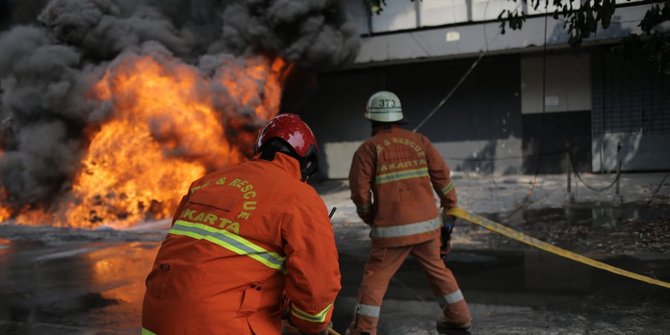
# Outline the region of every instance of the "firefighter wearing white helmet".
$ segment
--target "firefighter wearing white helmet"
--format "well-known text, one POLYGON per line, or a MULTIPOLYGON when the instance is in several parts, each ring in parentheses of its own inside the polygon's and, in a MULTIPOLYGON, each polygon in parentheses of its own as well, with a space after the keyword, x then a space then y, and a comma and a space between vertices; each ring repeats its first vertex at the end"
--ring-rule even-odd
POLYGON ((370 226, 371 245, 358 295, 354 319, 348 329, 347 335, 376 335, 383 298, 392 276, 411 253, 427 274, 442 311, 442 317, 435 322, 438 333, 445 333, 450 329, 465 330, 470 327, 472 318, 467 304, 456 279, 441 257, 448 254, 450 246, 450 236, 454 218, 447 215, 450 209, 457 207, 456 188, 450 177, 450 170, 436 149, 426 136, 402 128, 403 120, 402 106, 397 95, 387 91, 381 91, 373 94, 368 100, 365 117, 371 121, 372 137, 363 142, 354 154, 349 173, 349 183, 352 201, 361 220, 370 226), (434 191, 439 196, 442 212, 436 207, 434 191))
POLYGON ((381 122, 396 122, 402 120, 403 118, 402 108, 400 100, 396 94, 388 91, 380 91, 373 94, 368 100, 366 108, 365 117, 366 118, 372 121, 381 122))

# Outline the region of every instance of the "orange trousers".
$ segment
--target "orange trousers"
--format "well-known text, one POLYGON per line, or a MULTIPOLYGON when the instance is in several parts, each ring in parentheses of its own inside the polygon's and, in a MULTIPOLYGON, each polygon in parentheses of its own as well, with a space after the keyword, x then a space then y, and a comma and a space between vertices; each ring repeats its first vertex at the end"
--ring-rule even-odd
POLYGON ((349 334, 354 335, 368 333, 372 335, 376 335, 382 301, 391 278, 410 254, 417 260, 427 275, 432 289, 442 309, 446 322, 456 324, 463 324, 471 321, 470 311, 453 274, 445 265, 440 256, 440 236, 423 243, 409 246, 386 248, 372 247, 365 268, 362 282, 358 295, 358 301, 353 322, 349 328, 349 334))

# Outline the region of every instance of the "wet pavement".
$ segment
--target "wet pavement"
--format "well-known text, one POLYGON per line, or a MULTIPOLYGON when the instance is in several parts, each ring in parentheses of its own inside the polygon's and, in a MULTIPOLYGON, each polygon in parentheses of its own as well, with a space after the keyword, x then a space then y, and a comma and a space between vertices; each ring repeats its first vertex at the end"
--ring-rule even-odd
MULTIPOLYGON (((446 263, 455 274, 473 314, 472 334, 670 334, 670 290, 625 278, 520 245, 515 248, 509 247, 503 250, 466 249, 456 244, 446 263)), ((433 329, 439 311, 425 277, 417 264, 411 260, 402 267, 391 282, 382 307, 381 334, 438 334, 433 329)), ((360 236, 366 232, 362 228, 360 232, 338 235, 343 273, 343 290, 336 309, 335 321, 345 327, 351 319, 357 287, 366 257, 361 253, 366 247, 360 236), (352 246, 351 241, 360 241, 357 246, 352 246)), ((615 266, 666 280, 670 279, 670 254, 597 257, 602 261, 615 266)))
MULTIPOLYGON (((670 327, 670 290, 638 282, 522 247, 517 250, 468 250, 457 247, 446 262, 457 276, 474 316, 473 334, 668 334, 670 327)), ((54 229, 48 239, 24 233, 0 249, 0 334, 119 334, 138 333, 144 280, 159 245, 155 240, 145 241, 148 236, 130 232, 115 240, 91 241, 90 236, 73 241, 64 237, 69 231, 54 229), (135 234, 138 240, 132 241, 135 234)), ((425 278, 417 264, 410 260, 400 270, 391 282, 382 309, 381 334, 436 334, 434 324, 439 312, 425 278)), ((337 330, 343 333, 351 318, 357 290, 369 244, 362 236, 366 234, 365 227, 336 229, 340 256, 343 289, 336 303, 334 322, 337 330)), ((670 254, 640 257, 616 256, 601 259, 610 264, 660 278, 670 278, 670 254)), ((0 233, 6 232, 7 226, 3 226, 0 233)))
POLYGON ((38 235, 36 241, 27 240, 15 241, 0 250, 0 334, 119 334, 138 333, 141 300, 144 292, 143 280, 150 268, 158 248, 158 242, 73 241, 43 242, 38 235))
MULTIPOLYGON (((454 249, 446 263, 454 272, 473 313, 474 320, 471 334, 670 334, 670 290, 622 277, 548 254, 496 235, 474 225, 460 224, 454 236, 454 249)), ((0 223, 0 334, 120 334, 139 333, 144 280, 169 224, 164 221, 145 224, 127 231, 104 229, 89 231, 61 228, 15 226, 0 223)), ((511 206, 507 204, 485 204, 472 210, 560 246, 625 269, 664 280, 670 281, 670 254, 665 243, 644 249, 654 237, 643 234, 662 234, 667 228, 667 206, 650 206, 638 201, 619 208, 600 203, 584 202, 572 207, 526 208, 510 215, 487 212, 486 208, 511 206), (657 222, 647 233, 638 223, 657 222), (632 245, 637 247, 614 249, 606 245, 632 245)), ((333 320, 336 329, 342 333, 351 320, 357 292, 369 246, 368 228, 357 219, 343 183, 330 183, 318 189, 329 207, 339 207, 333 219, 340 256, 343 289, 336 303, 333 320)), ((436 334, 435 325, 439 310, 425 277, 411 258, 399 271, 391 282, 382 307, 380 334, 436 334)), ((464 203, 468 203, 475 193, 464 196, 464 203)))

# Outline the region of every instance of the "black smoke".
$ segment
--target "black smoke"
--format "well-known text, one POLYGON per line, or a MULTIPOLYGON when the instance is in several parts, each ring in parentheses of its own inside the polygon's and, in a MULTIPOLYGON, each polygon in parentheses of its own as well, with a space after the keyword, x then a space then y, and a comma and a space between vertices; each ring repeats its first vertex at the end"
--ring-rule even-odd
MULTIPOLYGON (((211 66, 234 62, 238 58, 261 54, 281 57, 298 66, 302 71, 315 72, 337 68, 354 61, 360 43, 355 25, 348 17, 339 0, 255 0, 233 1, 197 0, 51 0, 7 0, 0 2, 0 149, 0 189, 4 188, 10 196, 4 203, 16 209, 28 206, 51 207, 68 192, 83 155, 86 151, 88 134, 108 119, 113 111, 109 104, 91 98, 88 93, 109 66, 128 55, 153 53, 157 49, 200 68, 204 73, 219 74, 211 66)), ((220 113, 249 113, 243 106, 234 111, 227 110, 220 113)))

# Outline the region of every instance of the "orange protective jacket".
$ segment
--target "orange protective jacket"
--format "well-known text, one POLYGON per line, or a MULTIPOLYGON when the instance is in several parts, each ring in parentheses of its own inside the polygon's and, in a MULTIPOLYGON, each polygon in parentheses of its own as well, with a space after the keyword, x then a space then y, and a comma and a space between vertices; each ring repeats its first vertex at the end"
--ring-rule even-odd
POLYGON ((352 199, 362 220, 371 226, 372 246, 385 247, 396 247, 422 243, 439 235, 442 222, 435 200, 433 190, 438 194, 442 207, 447 210, 456 206, 457 198, 448 167, 430 141, 423 135, 405 130, 396 125, 389 127, 377 126, 373 133, 373 137, 364 142, 355 152, 350 169, 349 178, 352 199))
POLYGON ((160 248, 151 272, 147 277, 142 316, 143 332, 149 334, 280 334, 283 294, 291 301, 290 322, 303 332, 314 333, 324 329, 329 322, 333 311, 333 303, 341 287, 338 257, 332 229, 325 204, 312 187, 300 180, 301 174, 297 160, 278 152, 273 162, 257 159, 212 173, 194 182, 182 200, 174 217, 172 227, 160 248))

